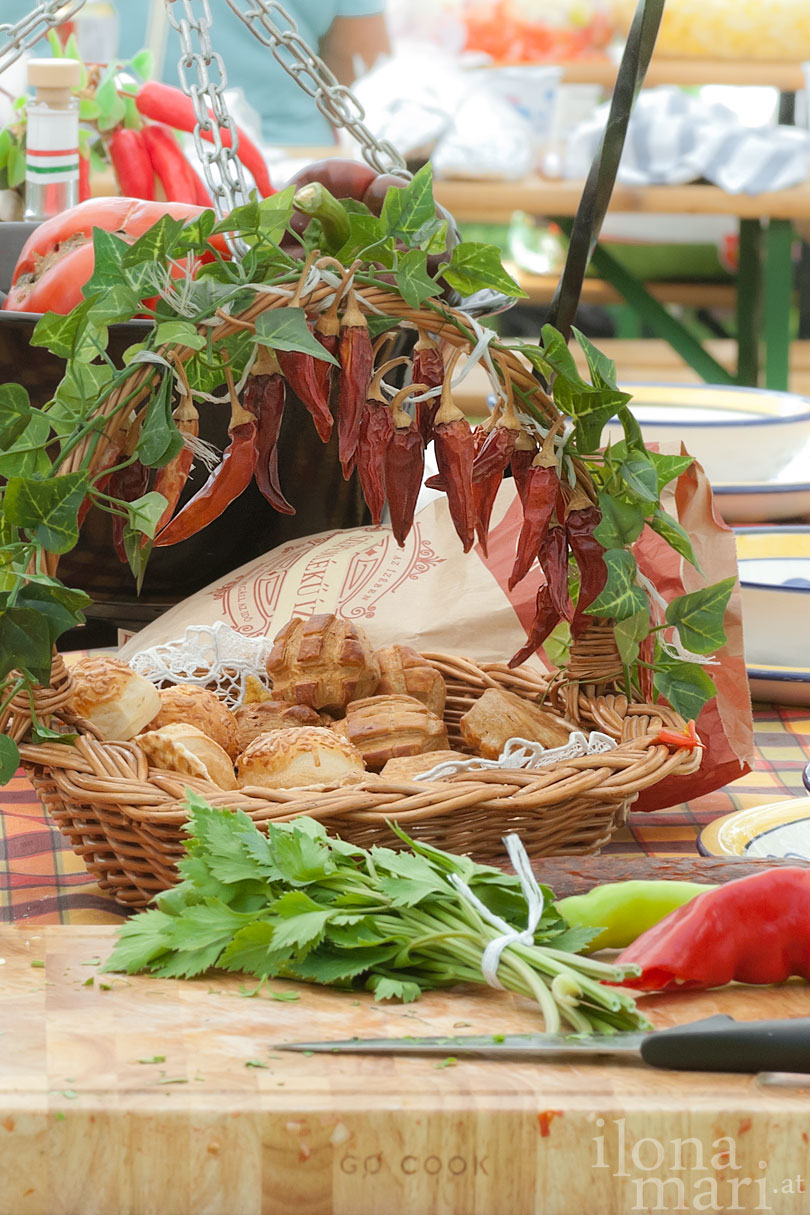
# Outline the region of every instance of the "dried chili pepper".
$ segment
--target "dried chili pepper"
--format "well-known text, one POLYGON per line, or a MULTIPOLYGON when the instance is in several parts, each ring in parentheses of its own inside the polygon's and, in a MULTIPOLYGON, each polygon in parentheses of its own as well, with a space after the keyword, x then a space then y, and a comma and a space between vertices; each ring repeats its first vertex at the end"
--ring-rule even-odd
POLYGON ((398 392, 391 402, 390 407, 393 429, 385 454, 385 484, 391 518, 391 527, 397 543, 402 547, 411 527, 424 473, 424 445, 421 434, 416 423, 401 406, 401 402, 410 394, 424 390, 424 385, 412 384, 398 392))
POLYGON ((516 489, 522 503, 524 502, 528 479, 533 462, 537 452, 537 445, 534 437, 524 430, 520 430, 516 440, 515 449, 510 460, 510 466, 516 489))
POLYGON ((617 964, 639 965, 642 974, 625 979, 622 985, 644 991, 683 990, 719 987, 733 981, 749 984, 779 984, 794 976, 810 979, 810 870, 785 866, 744 877, 703 893, 675 911, 648 930, 617 958, 617 964))
MULTIPOLYGON (((145 494, 148 489, 151 471, 136 458, 132 463, 118 470, 111 475, 108 485, 109 494, 120 501, 134 502, 145 494)), ((114 514, 112 528, 114 548, 119 559, 123 564, 129 563, 124 543, 124 533, 128 518, 126 514, 114 514)))
POLYGON ((565 527, 563 523, 564 503, 558 487, 558 492, 554 513, 540 543, 538 557, 546 579, 552 603, 558 614, 558 619, 572 620, 573 608, 568 589, 568 547, 565 527))
POLYGON ((357 303, 353 289, 348 295, 348 303, 341 322, 338 343, 338 357, 340 368, 338 375, 338 420, 339 456, 343 469, 344 478, 348 480, 354 467, 356 450, 364 406, 367 399, 373 370, 373 351, 366 321, 357 303))
POLYGON ((601 511, 580 491, 579 496, 574 498, 569 505, 565 523, 568 540, 580 574, 579 593, 571 627, 572 637, 577 640, 594 621, 594 617, 588 614, 586 610, 602 591, 607 579, 607 568, 604 561, 604 549, 594 537, 593 532, 601 519, 601 511))
POLYGON ((542 645, 559 622, 560 616, 552 599, 548 583, 543 583, 537 593, 535 617, 528 635, 526 644, 510 659, 508 664, 510 668, 519 666, 535 653, 542 645))
POLYGON ((190 396, 184 396, 173 415, 174 422, 184 439, 183 446, 175 457, 157 471, 152 489, 163 495, 167 500, 167 505, 156 526, 156 534, 163 530, 172 518, 191 469, 194 453, 191 443, 186 441, 195 439, 199 433, 199 414, 190 396))
POLYGON ((295 509, 287 500, 280 487, 278 475, 278 442, 282 421, 286 395, 286 386, 271 353, 267 351, 267 357, 256 363, 263 368, 249 377, 245 389, 244 407, 257 418, 257 459, 254 477, 257 487, 272 507, 280 513, 295 515, 295 509))
POLYGON ((458 356, 457 352, 450 361, 443 386, 440 406, 434 420, 434 449, 439 475, 446 495, 453 524, 466 552, 470 550, 475 540, 476 509, 473 496, 472 471, 475 454, 475 443, 469 423, 453 402, 450 389, 452 369, 458 356))
POLYGON ((530 469, 526 479, 523 498, 524 515, 513 569, 509 578, 508 587, 511 591, 525 576, 538 556, 543 538, 549 526, 556 503, 559 484, 557 469, 554 463, 549 464, 537 463, 543 458, 539 453, 530 469))
MULTIPOLYGON (((408 363, 408 358, 400 357, 382 365, 375 374, 370 385, 361 423, 356 452, 356 468, 364 498, 369 508, 375 526, 380 523, 386 500, 385 473, 385 456, 394 433, 394 423, 391 410, 382 393, 382 379, 396 366, 408 363)), ((376 354, 385 343, 378 340, 374 348, 376 354)))
POLYGON ((186 540, 224 512, 228 505, 242 494, 252 480, 258 459, 256 418, 241 407, 236 400, 232 399, 231 419, 228 430, 231 439, 221 462, 213 471, 205 483, 155 539, 156 547, 168 546, 186 540))
POLYGON ((291 389, 306 407, 312 418, 317 432, 322 442, 327 442, 332 432, 333 420, 329 406, 329 391, 318 365, 328 366, 327 362, 305 352, 276 350, 276 354, 281 370, 291 389))
POLYGON ((496 497, 506 469, 512 458, 518 438, 524 432, 514 413, 514 406, 510 379, 505 376, 507 387, 507 399, 490 428, 483 427, 484 439, 476 450, 472 474, 474 499, 476 511, 476 531, 484 556, 488 555, 487 543, 490 520, 496 497))
MULTIPOLYGON (((413 351, 413 381, 426 384, 428 390, 443 387, 445 375, 444 360, 439 345, 424 331, 420 330, 418 340, 413 351)), ((433 436, 433 425, 440 403, 439 395, 416 403, 415 419, 426 446, 433 436)))
MULTIPOLYGON (((121 448, 119 444, 111 441, 104 436, 103 440, 105 444, 104 453, 95 469, 91 470, 94 477, 93 488, 99 491, 104 490, 108 486, 113 474, 105 471, 114 467, 119 461, 121 453, 121 448)), ((83 500, 79 508, 77 519, 77 527, 80 529, 87 515, 93 504, 93 496, 89 493, 83 500)))

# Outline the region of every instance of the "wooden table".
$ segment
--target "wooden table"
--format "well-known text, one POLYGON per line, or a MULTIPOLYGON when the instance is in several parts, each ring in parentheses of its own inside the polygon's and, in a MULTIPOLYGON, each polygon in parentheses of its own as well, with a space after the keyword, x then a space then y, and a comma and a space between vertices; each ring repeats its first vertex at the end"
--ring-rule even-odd
MULTIPOLYGON (((683 87, 711 84, 737 86, 758 86, 773 87, 784 93, 794 93, 804 88, 803 72, 799 61, 714 59, 690 58, 672 58, 654 55, 645 78, 645 87, 672 85, 683 87)), ((613 88, 618 66, 607 57, 564 62, 562 79, 565 84, 598 84, 607 89, 613 88)))
MULTIPOLYGON (((605 244, 597 244, 592 260, 595 270, 636 310, 657 336, 666 339, 707 382, 755 385, 759 379, 759 341, 762 334, 765 357, 764 381, 767 387, 784 390, 788 385, 790 314, 793 277, 791 254, 795 224, 810 225, 810 182, 792 188, 759 195, 728 194, 716 186, 692 184, 680 186, 615 187, 610 210, 614 213, 732 215, 739 220, 740 262, 737 283, 737 328, 738 360, 736 376, 731 374, 708 353, 701 342, 673 316, 645 286, 615 259, 605 244)), ((508 222, 516 210, 559 220, 564 225, 575 214, 582 192, 582 182, 545 179, 535 176, 517 182, 441 181, 436 184, 437 199, 461 222, 508 222)))
MULTIPOLYGON (((810 1076, 789 1087, 773 1087, 751 1076, 661 1072, 633 1063, 542 1064, 472 1060, 442 1067, 427 1060, 279 1054, 272 1045, 285 1040, 375 1035, 525 1031, 539 1027, 537 1009, 521 998, 486 990, 430 994, 414 1005, 374 1005, 370 997, 277 981, 249 999, 256 982, 226 975, 192 981, 99 975, 99 962, 108 956, 115 930, 106 926, 39 928, 21 925, 0 929, 0 1019, 3 1048, 0 1082, 0 1214, 7 1215, 373 1215, 395 1211, 404 1215, 624 1215, 633 1210, 730 1210, 805 1215, 810 1174, 810 1076), (299 996, 293 1003, 272 998, 287 993, 299 996)), ((723 1011, 745 1019, 810 1015, 810 986, 793 984, 781 989, 728 988, 711 994, 647 998, 646 1011, 659 1028, 723 1011)))

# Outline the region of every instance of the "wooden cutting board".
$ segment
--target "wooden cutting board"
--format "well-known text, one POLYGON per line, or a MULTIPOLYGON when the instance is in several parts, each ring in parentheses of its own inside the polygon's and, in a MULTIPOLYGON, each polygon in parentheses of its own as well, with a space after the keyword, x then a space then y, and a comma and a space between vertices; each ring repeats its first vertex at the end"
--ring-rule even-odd
MULTIPOLYGON (((113 927, 6 927, 0 929, 0 1210, 3 1215, 359 1215, 596 1215, 624 1215, 638 1211, 771 1211, 778 1215, 806 1215, 810 1202, 810 1077, 783 1088, 750 1076, 662 1072, 633 1063, 542 1064, 471 1060, 441 1067, 429 1059, 296 1055, 273 1052, 273 1044, 284 1040, 415 1034, 526 1031, 542 1027, 534 1006, 521 998, 491 991, 430 994, 414 1005, 374 1004, 370 997, 275 981, 251 996, 256 983, 233 975, 182 981, 101 976, 98 969, 114 941, 113 927)), ((730 988, 710 994, 647 998, 643 1004, 658 1028, 723 1011, 744 1019, 810 1016, 810 986, 796 982, 779 989, 730 988)))

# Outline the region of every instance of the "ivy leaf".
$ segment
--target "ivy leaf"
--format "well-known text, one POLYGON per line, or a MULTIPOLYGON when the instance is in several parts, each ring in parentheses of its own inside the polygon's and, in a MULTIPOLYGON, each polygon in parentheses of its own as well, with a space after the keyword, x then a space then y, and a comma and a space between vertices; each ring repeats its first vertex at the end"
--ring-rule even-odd
MULTIPOLYGON (((572 333, 585 355, 594 385, 604 387, 617 388, 615 362, 596 348, 585 335, 575 327, 572 326, 572 333)), ((561 342, 563 335, 559 335, 561 342)))
POLYGON ((129 525, 133 530, 150 539, 154 538, 157 524, 167 505, 167 500, 160 492, 151 491, 137 499, 126 504, 129 520, 129 525))
POLYGON ((646 453, 635 452, 622 462, 620 471, 625 482, 634 494, 643 501, 658 503, 659 496, 658 478, 655 466, 646 453))
POLYGON ((586 610, 588 614, 619 620, 625 620, 639 612, 647 611, 647 600, 645 592, 636 582, 637 567, 635 559, 631 553, 624 549, 605 551, 604 558, 608 573, 606 584, 599 596, 594 600, 586 610))
POLYGON ((0 450, 7 451, 26 432, 32 417, 28 393, 22 385, 15 383, 0 384, 0 450))
POLYGON ((127 269, 146 263, 162 263, 166 262, 184 226, 184 220, 165 214, 130 246, 122 257, 122 268, 127 269))
POLYGON ((12 779, 20 765, 20 756, 17 744, 8 735, 2 734, 0 738, 0 785, 5 785, 12 779))
POLYGON ((665 615, 666 624, 675 626, 683 645, 693 653, 704 655, 712 654, 725 643, 726 636, 723 624, 725 611, 736 580, 731 577, 712 585, 679 597, 668 604, 665 615))
POLYGON ((612 389, 594 388, 588 385, 581 388, 559 375, 554 380, 553 391, 554 399, 563 412, 570 414, 575 419, 575 440, 580 453, 595 451, 601 444, 602 432, 605 425, 625 398, 625 394, 619 393, 612 389))
POLYGON ((200 350, 207 346, 206 338, 198 332, 192 323, 187 321, 167 321, 159 324, 155 331, 155 341, 157 345, 182 345, 194 350, 200 350))
POLYGON ((47 687, 50 677, 52 648, 48 623, 40 612, 30 607, 14 606, 0 609, 0 680, 4 679, 13 668, 29 672, 36 681, 47 687))
POLYGON ((453 248, 449 264, 442 266, 441 277, 465 297, 484 289, 492 289, 514 298, 527 298, 527 294, 515 281, 502 266, 500 250, 495 246, 476 242, 461 242, 453 248))
POLYGON ((691 541, 689 535, 679 522, 659 507, 647 521, 653 530, 664 538, 671 547, 688 561, 697 569, 702 572, 695 558, 691 541))
POLYGON ((389 268, 394 264, 396 246, 394 237, 387 235, 380 219, 368 213, 348 212, 350 235, 336 256, 346 266, 359 257, 367 261, 376 261, 389 268))
POLYGON ((306 353, 338 366, 338 360, 330 355, 313 335, 308 326, 304 309, 296 307, 286 307, 263 312, 256 320, 256 329, 255 342, 273 349, 306 353))
POLYGON ((414 236, 426 224, 432 223, 436 218, 435 202, 433 194, 433 178, 431 165, 428 161, 405 187, 389 189, 385 197, 380 217, 383 233, 402 241, 410 247, 414 244, 414 236))
POLYGON ((650 451, 647 455, 655 467, 658 480, 659 493, 665 486, 685 472, 694 462, 694 458, 690 456, 668 455, 650 451))
POLYGON ((644 512, 638 504, 625 502, 620 498, 603 491, 598 494, 598 502, 602 517, 599 523, 594 529, 594 538, 606 549, 622 549, 633 543, 641 534, 644 524, 644 512))
POLYGON ((395 280, 402 298, 413 308, 419 308, 423 301, 439 294, 442 288, 429 276, 427 268, 427 253, 418 249, 412 249, 401 256, 395 274, 395 280))
POLYGON ((379 316, 371 314, 367 317, 367 321, 369 330, 369 335, 373 341, 384 332, 397 327, 402 323, 402 318, 387 316, 379 316))
MULTIPOLYGON (((647 452, 641 428, 636 418, 625 404, 617 408, 617 415, 622 425, 627 447, 636 451, 647 452)), ((654 453, 646 453, 650 455, 654 453)))
POLYGON ((198 250, 200 246, 206 243, 216 223, 216 215, 212 209, 206 208, 201 214, 186 222, 175 243, 174 251, 181 252, 188 248, 198 250))
POLYGON ((154 68, 154 57, 152 51, 147 48, 141 50, 133 56, 130 62, 132 67, 143 80, 147 80, 151 78, 154 68))
POLYGON ((715 683, 700 664, 684 662, 665 663, 658 649, 656 660, 657 669, 654 675, 653 683, 655 692, 666 700, 686 720, 696 720, 704 706, 716 693, 715 683))
POLYGON ((29 533, 34 540, 50 552, 59 554, 67 552, 78 542, 78 510, 87 491, 89 482, 87 472, 79 472, 43 479, 15 477, 9 479, 6 489, 4 507, 8 521, 29 533))
POLYGON ((211 235, 225 234, 229 233, 254 234, 258 232, 260 224, 260 216, 258 200, 254 198, 249 202, 234 208, 220 221, 211 229, 211 235))
POLYGON ((542 347, 542 352, 546 362, 557 373, 573 384, 577 384, 583 387, 589 387, 579 372, 574 357, 560 332, 550 324, 544 324, 541 331, 542 347))
POLYGON ((624 667, 631 667, 639 657, 639 646, 649 633, 650 625, 649 611, 645 609, 634 614, 624 620, 617 621, 613 628, 614 636, 619 654, 624 667))
POLYGON ((295 192, 295 186, 290 186, 285 189, 260 201, 258 205, 259 230, 263 238, 275 244, 280 242, 285 233, 293 212, 293 200, 295 192))
POLYGON ((79 338, 86 330, 89 323, 90 313, 100 294, 98 292, 86 298, 68 314, 46 312, 37 323, 30 339, 30 345, 44 347, 59 358, 68 359, 72 357, 79 338))
POLYGON ((117 322, 130 320, 138 309, 139 299, 136 293, 128 286, 119 282, 117 285, 105 289, 94 302, 92 317, 93 325, 97 327, 117 322))
POLYGON ((136 449, 136 453, 142 464, 151 468, 162 466, 178 454, 183 444, 183 439, 173 419, 171 406, 173 385, 172 376, 168 374, 163 377, 156 395, 149 405, 136 449))
POLYGON ((91 602, 90 597, 82 591, 69 589, 57 583, 41 584, 30 582, 19 590, 17 602, 20 607, 28 607, 40 614, 48 626, 50 642, 52 646, 65 631, 86 623, 83 611, 91 602))

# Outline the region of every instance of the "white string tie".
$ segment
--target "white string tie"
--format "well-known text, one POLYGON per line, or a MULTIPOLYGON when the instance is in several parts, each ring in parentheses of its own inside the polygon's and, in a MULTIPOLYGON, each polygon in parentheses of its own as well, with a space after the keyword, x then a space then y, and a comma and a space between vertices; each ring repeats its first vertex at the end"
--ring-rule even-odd
POLYGON ((500 930, 502 935, 489 942, 484 951, 481 960, 481 971, 486 983, 495 989, 505 990, 497 976, 501 955, 506 948, 518 943, 530 946, 534 944, 535 932, 542 916, 544 905, 543 893, 533 873, 528 855, 518 834, 512 833, 503 838, 508 854, 520 882, 522 892, 528 907, 527 926, 522 930, 516 929, 494 913, 478 898, 458 874, 449 875, 450 883, 489 925, 500 930))

